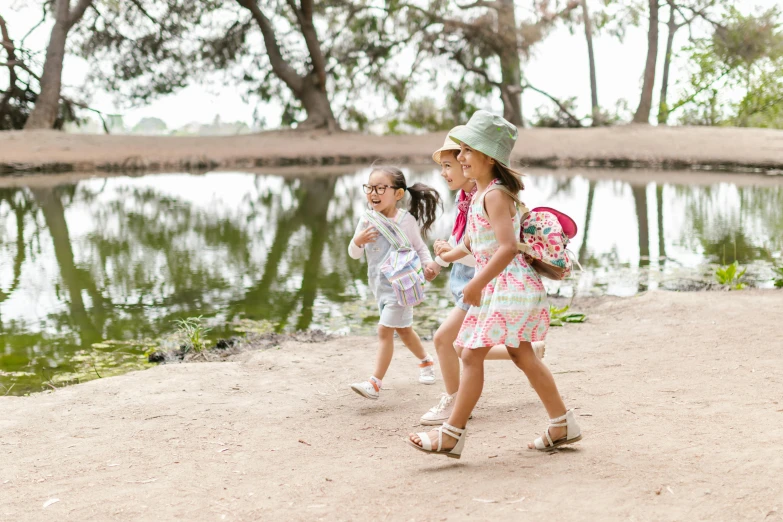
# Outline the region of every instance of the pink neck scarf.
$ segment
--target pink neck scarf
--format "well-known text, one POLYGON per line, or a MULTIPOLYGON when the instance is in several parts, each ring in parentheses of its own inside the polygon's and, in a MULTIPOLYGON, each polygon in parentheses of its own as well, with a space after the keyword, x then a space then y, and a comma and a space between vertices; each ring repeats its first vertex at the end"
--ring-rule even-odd
POLYGON ((477 192, 477 187, 474 183, 471 193, 467 193, 463 190, 460 191, 460 195, 457 204, 457 214, 452 232, 452 234, 455 238, 457 242, 460 242, 463 236, 466 227, 468 210, 473 196, 477 192))

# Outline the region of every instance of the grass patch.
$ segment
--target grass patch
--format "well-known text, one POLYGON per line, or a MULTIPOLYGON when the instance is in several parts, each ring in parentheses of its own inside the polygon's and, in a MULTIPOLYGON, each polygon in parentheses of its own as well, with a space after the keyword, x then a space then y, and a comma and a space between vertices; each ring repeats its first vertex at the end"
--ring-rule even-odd
POLYGON ((213 328, 206 327, 202 323, 202 316, 174 320, 174 322, 177 327, 177 335, 182 339, 184 352, 193 351, 197 353, 204 351, 207 347, 207 339, 205 335, 213 328))

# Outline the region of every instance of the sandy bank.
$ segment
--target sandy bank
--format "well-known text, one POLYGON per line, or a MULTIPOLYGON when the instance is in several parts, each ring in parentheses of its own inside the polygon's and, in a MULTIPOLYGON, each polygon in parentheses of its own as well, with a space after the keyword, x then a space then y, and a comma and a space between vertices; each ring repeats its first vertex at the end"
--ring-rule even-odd
MULTIPOLYGON (((52 131, 0 132, 0 174, 39 171, 71 172, 133 170, 165 171, 189 169, 250 169, 256 167, 302 165, 367 164, 378 158, 404 164, 430 163, 430 153, 442 144, 443 133, 408 136, 372 136, 364 134, 281 131, 226 137, 160 137, 88 135, 66 134, 52 131)), ((521 132, 514 154, 514 162, 531 166, 560 167, 586 166, 597 167, 646 167, 674 169, 708 167, 722 170, 743 169, 773 171, 783 169, 783 130, 694 127, 651 127, 634 125, 591 129, 527 129, 521 132)))
POLYGON ((783 291, 745 291, 730 293, 655 293, 629 299, 606 299, 580 303, 590 322, 551 330, 547 360, 569 405, 579 414, 586 439, 575 448, 548 455, 524 450, 524 444, 545 428, 545 414, 522 375, 509 363, 487 363, 485 394, 478 405, 462 461, 424 456, 403 445, 402 438, 437 398, 441 386, 425 387, 415 382, 416 369, 411 356, 398 349, 381 400, 372 403, 348 391, 348 384, 370 372, 375 343, 371 338, 344 338, 320 344, 286 344, 280 349, 243 354, 236 362, 165 366, 28 397, 0 397, 0 520, 465 520, 571 520, 783 520, 783 386, 783 342, 779 322, 783 291), (45 501, 60 499, 44 509, 45 501))

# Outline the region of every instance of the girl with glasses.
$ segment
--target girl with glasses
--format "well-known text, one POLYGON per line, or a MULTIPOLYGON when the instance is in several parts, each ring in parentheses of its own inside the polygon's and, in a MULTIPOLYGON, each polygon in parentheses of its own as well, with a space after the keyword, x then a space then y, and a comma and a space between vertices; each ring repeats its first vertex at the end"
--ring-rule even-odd
MULTIPOLYGON (((380 317, 378 328, 379 347, 372 376, 366 381, 351 384, 351 389, 367 399, 378 399, 384 377, 391 362, 394 349, 394 332, 419 361, 419 383, 431 385, 435 383, 434 362, 431 356, 425 352, 419 337, 412 327, 413 317, 413 307, 400 305, 390 283, 381 272, 381 266, 392 251, 392 244, 363 216, 360 220, 348 250, 351 257, 358 260, 365 254, 367 260, 369 286, 377 301, 380 317)), ((428 280, 434 279, 436 266, 422 237, 429 231, 435 220, 437 207, 441 205, 440 197, 436 190, 419 182, 409 187, 402 172, 395 167, 373 166, 368 182, 363 187, 369 209, 396 223, 418 254, 428 280), (408 211, 397 207, 407 191, 409 196, 408 211)))

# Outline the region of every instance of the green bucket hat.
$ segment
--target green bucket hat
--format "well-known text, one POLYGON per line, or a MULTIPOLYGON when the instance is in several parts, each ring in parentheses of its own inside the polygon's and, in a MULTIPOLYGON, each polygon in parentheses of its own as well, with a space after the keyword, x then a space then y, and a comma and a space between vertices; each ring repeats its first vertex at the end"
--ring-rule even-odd
POLYGON ((494 159, 506 167, 510 169, 510 155, 518 136, 517 128, 512 124, 503 118, 483 110, 478 110, 471 117, 468 123, 464 127, 452 129, 448 137, 457 143, 463 143, 469 147, 482 153, 494 159))

